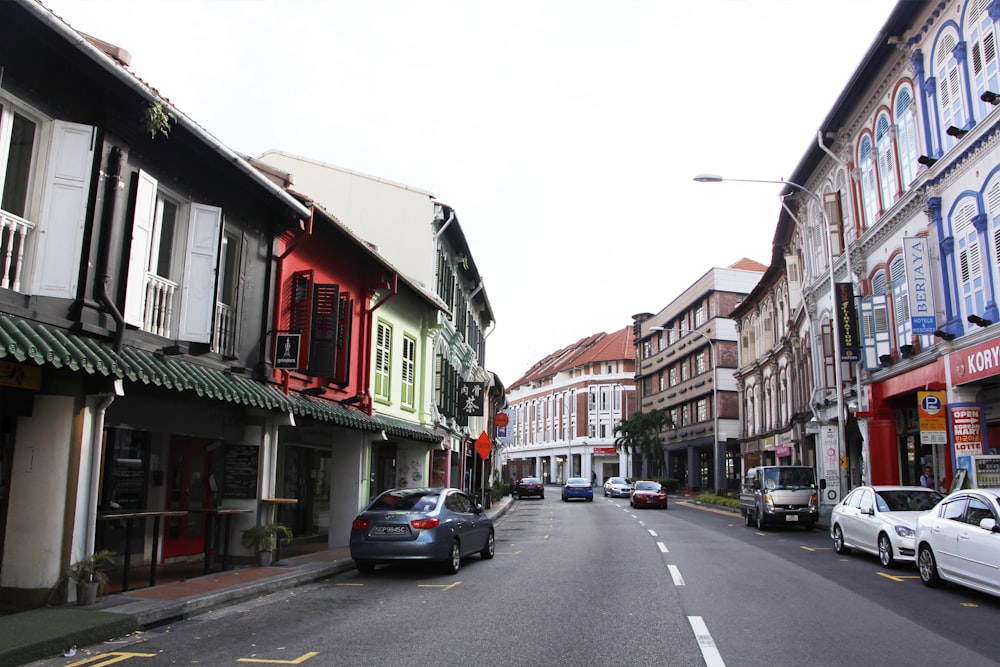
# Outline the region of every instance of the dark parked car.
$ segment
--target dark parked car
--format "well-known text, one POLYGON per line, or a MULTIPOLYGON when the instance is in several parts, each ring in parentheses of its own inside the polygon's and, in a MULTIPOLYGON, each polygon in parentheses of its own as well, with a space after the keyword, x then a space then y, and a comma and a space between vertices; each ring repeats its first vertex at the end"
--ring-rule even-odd
POLYGON ((544 498, 544 487, 541 479, 534 477, 524 477, 517 481, 514 491, 514 495, 518 498, 533 497, 544 498))
POLYGON ((631 496, 630 504, 633 508, 650 507, 668 509, 668 498, 666 488, 656 481, 641 480, 635 482, 631 496))
POLYGON ((562 490, 562 500, 566 501, 577 498, 593 502, 593 487, 590 481, 581 477, 570 477, 567 481, 562 490))
POLYGON ((477 553, 485 560, 493 558, 495 546, 494 528, 492 520, 478 504, 460 490, 448 488, 401 488, 383 492, 353 521, 350 539, 350 553, 358 570, 363 573, 372 572, 377 564, 406 561, 428 561, 440 564, 446 572, 453 574, 458 571, 463 557, 477 553))

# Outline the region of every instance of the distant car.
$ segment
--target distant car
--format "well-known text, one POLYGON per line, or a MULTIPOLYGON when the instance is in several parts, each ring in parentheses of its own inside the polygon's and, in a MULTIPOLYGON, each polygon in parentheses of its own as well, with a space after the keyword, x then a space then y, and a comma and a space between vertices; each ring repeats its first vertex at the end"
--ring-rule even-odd
POLYGON ((839 503, 833 507, 830 522, 831 535, 836 553, 844 554, 856 549, 877 555, 882 567, 893 568, 897 562, 913 562, 915 558, 915 529, 919 515, 930 510, 943 498, 943 494, 929 488, 914 486, 862 486, 854 489, 839 503))
POLYGON ((917 566, 922 582, 929 587, 941 586, 943 580, 962 585, 989 594, 1000 596, 1000 488, 980 488, 957 491, 948 495, 931 511, 918 517, 916 530, 917 566))
POLYGON ((635 482, 633 488, 630 500, 630 504, 633 508, 650 507, 668 509, 668 499, 666 487, 655 481, 641 480, 635 482))
POLYGON ((561 496, 563 501, 567 501, 571 499, 584 499, 588 501, 593 501, 593 486, 590 481, 582 477, 570 477, 563 487, 561 496))
POLYGON ((525 477, 518 480, 515 486, 514 495, 518 498, 533 497, 544 498, 544 486, 540 478, 534 477, 525 477))
POLYGON ((493 559, 495 547, 494 524, 482 507, 460 490, 449 488, 400 488, 383 492, 353 520, 350 538, 350 555, 360 573, 371 573, 377 564, 407 561, 426 561, 440 564, 447 573, 458 573, 462 558, 477 553, 485 560, 493 559))
POLYGON ((631 483, 625 478, 616 476, 608 479, 604 484, 604 497, 630 497, 632 488, 631 483))

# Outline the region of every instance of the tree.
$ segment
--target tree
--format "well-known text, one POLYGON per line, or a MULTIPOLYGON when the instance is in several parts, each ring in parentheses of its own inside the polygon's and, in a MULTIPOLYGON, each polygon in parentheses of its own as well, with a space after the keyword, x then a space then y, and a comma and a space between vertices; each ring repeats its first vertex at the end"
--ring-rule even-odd
POLYGON ((673 422, 664 411, 654 410, 650 412, 636 412, 628 419, 619 422, 615 427, 614 431, 616 436, 615 443, 616 449, 625 449, 633 454, 640 453, 658 475, 662 475, 664 466, 664 450, 659 438, 660 431, 669 426, 673 426, 673 422))

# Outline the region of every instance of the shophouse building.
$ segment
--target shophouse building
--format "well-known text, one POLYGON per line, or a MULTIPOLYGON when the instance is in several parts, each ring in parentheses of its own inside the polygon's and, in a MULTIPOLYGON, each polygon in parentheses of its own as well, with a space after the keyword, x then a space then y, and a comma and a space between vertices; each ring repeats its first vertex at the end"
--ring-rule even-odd
MULTIPOLYGON (((416 285, 426 290, 445 305, 432 328, 433 380, 427 408, 406 416, 444 436, 443 448, 432 457, 433 474, 448 485, 470 490, 481 487, 482 465, 473 443, 484 431, 495 440, 483 402, 492 389, 495 378, 485 367, 486 338, 495 320, 485 287, 455 211, 429 192, 280 151, 270 151, 259 157, 259 161, 292 174, 296 189, 307 193, 335 215, 338 220, 366 241, 416 285)), ((388 474, 388 468, 401 462, 392 443, 375 449, 372 467, 388 474)), ((383 398, 372 403, 375 412, 383 411, 393 418, 401 418, 383 398)), ((379 382, 385 369, 374 371, 373 380, 379 382)), ((379 346, 377 325, 373 345, 379 346)), ((392 340, 383 337, 382 346, 392 340)), ((382 384, 371 391, 383 391, 382 384)))
POLYGON ((660 438, 665 450, 668 477, 679 480, 690 491, 737 488, 740 472, 739 400, 734 372, 738 364, 740 346, 735 325, 729 314, 749 294, 767 267, 745 258, 729 267, 711 269, 659 312, 634 316, 637 364, 636 379, 640 398, 639 409, 643 411, 662 410, 669 417, 660 438))
POLYGON ((631 325, 611 334, 601 333, 584 338, 541 359, 508 388, 506 399, 511 421, 509 426, 511 443, 504 448, 504 470, 508 479, 535 476, 550 484, 562 484, 570 476, 596 477, 598 485, 611 476, 632 474, 634 460, 630 453, 615 446, 616 426, 637 411, 634 380, 635 356, 631 325))

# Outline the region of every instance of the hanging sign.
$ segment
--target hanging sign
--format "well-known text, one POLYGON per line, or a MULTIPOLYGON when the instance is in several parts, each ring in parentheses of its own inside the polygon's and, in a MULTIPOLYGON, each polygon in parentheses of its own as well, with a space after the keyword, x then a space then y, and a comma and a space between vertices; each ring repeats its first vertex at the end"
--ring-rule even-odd
POLYGON ((492 450, 492 443, 485 430, 477 439, 475 443, 476 450, 482 460, 484 461, 488 459, 492 450))
POLYGON ((927 237, 904 238, 903 242, 907 287, 907 296, 912 329, 914 335, 928 335, 937 330, 933 288, 930 278, 930 258, 927 237))
POLYGON ((468 416, 482 416, 484 413, 484 400, 485 396, 482 383, 476 382, 462 382, 459 389, 459 393, 458 408, 461 413, 468 416))

